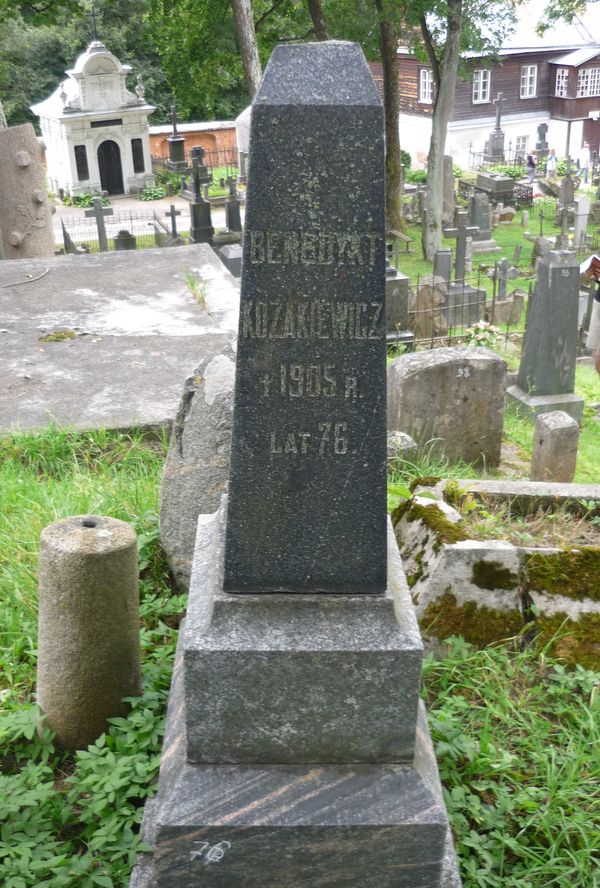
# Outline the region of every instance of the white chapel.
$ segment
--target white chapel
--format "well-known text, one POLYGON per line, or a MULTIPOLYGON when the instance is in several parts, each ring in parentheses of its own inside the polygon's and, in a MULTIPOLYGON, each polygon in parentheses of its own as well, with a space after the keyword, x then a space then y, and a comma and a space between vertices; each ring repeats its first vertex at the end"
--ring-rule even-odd
POLYGON ((140 78, 133 94, 125 83, 132 66, 122 64, 100 41, 94 40, 78 58, 73 68, 66 72, 67 77, 47 99, 30 108, 39 117, 42 135, 46 148, 48 186, 56 193, 63 192, 72 196, 101 191, 117 195, 145 187, 152 175, 152 171, 147 119, 155 107, 146 103, 140 78))

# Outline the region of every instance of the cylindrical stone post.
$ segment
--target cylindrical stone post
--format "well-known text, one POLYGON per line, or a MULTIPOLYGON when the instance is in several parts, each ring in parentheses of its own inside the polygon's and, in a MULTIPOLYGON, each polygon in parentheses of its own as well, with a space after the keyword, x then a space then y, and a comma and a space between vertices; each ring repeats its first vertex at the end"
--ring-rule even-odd
POLYGON ((127 714, 128 707, 122 698, 141 694, 139 623, 138 572, 136 534, 127 523, 113 518, 96 516, 74 516, 57 521, 44 529, 41 536, 40 556, 37 688, 37 699, 48 726, 55 732, 57 745, 70 749, 85 748, 108 728, 106 719, 127 714))
POLYGON ((530 477, 532 481, 553 481, 567 483, 572 483, 575 473, 578 448, 579 428, 577 421, 564 411, 554 411, 540 414, 536 418, 533 443, 530 477))

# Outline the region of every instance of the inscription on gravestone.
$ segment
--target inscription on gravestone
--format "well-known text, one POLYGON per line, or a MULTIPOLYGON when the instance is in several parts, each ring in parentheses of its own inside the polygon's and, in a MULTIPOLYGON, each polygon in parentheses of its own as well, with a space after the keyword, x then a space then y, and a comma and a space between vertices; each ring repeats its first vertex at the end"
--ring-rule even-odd
POLYGON ((227 522, 224 589, 231 592, 272 591, 382 592, 386 586, 385 523, 385 350, 386 338, 383 143, 379 96, 357 46, 328 44, 351 82, 344 83, 345 104, 340 103, 340 82, 330 55, 326 64, 318 46, 277 47, 252 109, 251 174, 247 195, 230 487, 227 522), (349 202, 331 183, 342 180, 352 168, 357 198, 349 202), (362 62, 345 66, 353 52, 362 62))

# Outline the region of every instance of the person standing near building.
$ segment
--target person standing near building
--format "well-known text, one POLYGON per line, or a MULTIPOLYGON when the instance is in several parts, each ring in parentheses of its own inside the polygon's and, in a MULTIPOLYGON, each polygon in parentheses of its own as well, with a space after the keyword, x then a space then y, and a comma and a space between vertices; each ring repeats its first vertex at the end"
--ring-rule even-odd
POLYGON ((581 149, 578 159, 579 170, 581 178, 584 184, 588 184, 588 177, 591 158, 590 148, 588 142, 584 142, 583 146, 581 149))
POLYGON ((537 156, 535 151, 533 151, 527 155, 526 164, 526 169, 527 177, 529 184, 532 184, 535 177, 537 162, 537 156))
POLYGON ((557 170, 557 159, 555 149, 551 148, 549 152, 546 163, 546 174, 549 180, 556 180, 557 170))

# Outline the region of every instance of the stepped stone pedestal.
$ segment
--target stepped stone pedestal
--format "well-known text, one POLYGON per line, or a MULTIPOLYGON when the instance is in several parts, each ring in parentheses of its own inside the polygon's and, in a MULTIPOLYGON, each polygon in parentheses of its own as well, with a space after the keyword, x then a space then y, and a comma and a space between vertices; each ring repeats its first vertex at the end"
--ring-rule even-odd
POLYGON ((388 536, 389 589, 380 596, 350 595, 233 595, 222 592, 224 508, 212 516, 200 516, 187 617, 177 653, 157 798, 146 808, 145 838, 154 848, 135 868, 129 888, 234 888, 238 886, 390 888, 453 888, 460 885, 435 760, 419 695, 422 644, 391 527, 388 536))

